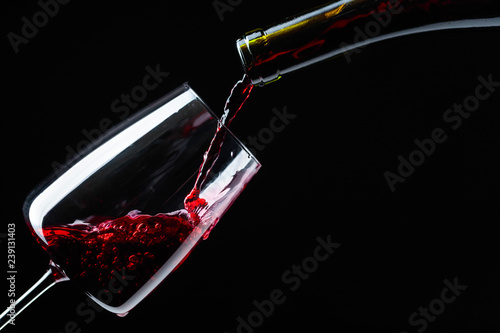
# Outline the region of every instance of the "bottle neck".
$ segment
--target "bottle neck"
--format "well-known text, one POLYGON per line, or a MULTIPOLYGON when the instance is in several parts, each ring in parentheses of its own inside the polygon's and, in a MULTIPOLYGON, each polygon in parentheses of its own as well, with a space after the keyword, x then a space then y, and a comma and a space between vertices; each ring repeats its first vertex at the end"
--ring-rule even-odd
POLYGON ((402 36, 430 31, 466 28, 500 27, 500 1, 496 0, 343 0, 334 2, 263 29, 257 29, 249 32, 237 40, 236 45, 244 69, 254 85, 262 86, 280 79, 285 74, 327 59, 343 55, 348 63, 367 45, 375 42, 402 36))

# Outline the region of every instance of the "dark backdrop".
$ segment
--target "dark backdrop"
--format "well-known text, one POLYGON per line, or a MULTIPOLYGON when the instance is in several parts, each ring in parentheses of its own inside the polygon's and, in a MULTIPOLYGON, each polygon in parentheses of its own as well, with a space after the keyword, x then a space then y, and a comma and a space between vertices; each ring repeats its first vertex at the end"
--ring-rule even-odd
MULTIPOLYGON (((8 331, 63 332, 67 322, 74 321, 82 332, 136 331, 193 332, 237 332, 270 332, 296 330, 342 332, 382 331, 387 332, 500 332, 500 286, 498 224, 500 88, 479 105, 478 109, 459 125, 443 121, 444 112, 475 94, 479 76, 500 81, 498 30, 429 33, 384 42, 364 48, 349 64, 341 57, 287 76, 277 83, 255 90, 232 129, 243 140, 267 130, 277 111, 291 115, 285 129, 269 138, 256 154, 264 166, 210 236, 173 275, 124 319, 103 311, 88 323, 74 310, 87 297, 71 283, 57 285, 17 318, 8 331), (425 141, 437 127, 443 129, 447 138, 392 192, 385 178, 386 171, 397 173, 400 155, 407 160, 418 148, 414 140, 425 141), (320 239, 341 244, 328 259, 315 265, 312 257, 320 239), (287 272, 304 262, 311 273, 307 275, 287 272), (280 303, 271 310, 269 300, 281 292, 280 303), (446 291, 447 284, 457 285, 456 295, 446 291), (257 315, 258 303, 264 306, 265 315, 257 315)), ((242 33, 322 3, 316 0, 306 2, 243 0, 220 19, 211 0, 200 2, 83 2, 74 0, 64 5, 16 54, 7 36, 10 31, 20 35, 24 16, 29 19, 42 8, 36 3, 2 2, 1 9, 2 150, 4 210, 1 234, 7 233, 7 223, 16 223, 16 291, 24 291, 44 273, 48 259, 25 226, 21 210, 25 196, 51 171, 54 162, 65 162, 68 147, 75 149, 85 137, 83 130, 98 129, 101 119, 120 120, 111 103, 141 83, 148 65, 170 74, 131 111, 135 112, 186 81, 219 115, 230 90, 243 73, 233 42, 242 33)), ((1 238, 3 276, 7 276, 7 243, 1 238)), ((6 307, 8 286, 4 281, 1 293, 6 307)))

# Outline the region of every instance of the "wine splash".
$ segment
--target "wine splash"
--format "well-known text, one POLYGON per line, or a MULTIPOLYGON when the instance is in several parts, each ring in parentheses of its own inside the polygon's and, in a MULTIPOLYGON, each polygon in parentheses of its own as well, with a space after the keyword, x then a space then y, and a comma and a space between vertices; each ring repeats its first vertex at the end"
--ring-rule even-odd
POLYGON ((48 251, 69 278, 110 306, 119 306, 132 296, 172 257, 183 242, 187 241, 195 228, 183 210, 174 213, 153 215, 141 215, 136 212, 132 212, 125 216, 115 219, 107 219, 103 217, 92 217, 87 221, 61 226, 47 227, 42 230, 48 243, 48 251), (117 283, 121 275, 122 283, 117 283))

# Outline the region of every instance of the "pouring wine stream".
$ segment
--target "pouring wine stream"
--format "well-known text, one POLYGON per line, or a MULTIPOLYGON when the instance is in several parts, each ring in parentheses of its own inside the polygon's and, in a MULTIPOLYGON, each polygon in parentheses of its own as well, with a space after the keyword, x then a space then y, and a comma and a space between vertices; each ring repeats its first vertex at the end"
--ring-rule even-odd
POLYGON ((200 191, 204 184, 209 174, 219 155, 227 130, 227 128, 249 97, 254 86, 246 73, 242 79, 235 84, 225 104, 224 111, 220 119, 214 136, 208 149, 204 155, 203 161, 200 167, 195 184, 190 194, 186 197, 184 202, 186 210, 190 213, 192 218, 196 219, 199 212, 207 204, 205 200, 199 197, 200 191))

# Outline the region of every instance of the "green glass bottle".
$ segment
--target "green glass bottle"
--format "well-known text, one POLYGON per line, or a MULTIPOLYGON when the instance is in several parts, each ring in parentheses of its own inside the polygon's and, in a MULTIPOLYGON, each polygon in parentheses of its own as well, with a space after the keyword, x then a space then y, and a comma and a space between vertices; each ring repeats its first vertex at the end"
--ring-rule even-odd
POLYGON ((263 29, 252 30, 237 40, 236 44, 244 70, 254 85, 264 85, 277 80, 287 73, 336 56, 344 56, 349 63, 355 54, 360 53, 363 47, 372 43, 401 36, 437 30, 500 27, 500 1, 496 0, 340 0, 286 19, 279 23, 263 29))

